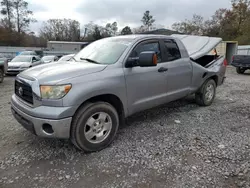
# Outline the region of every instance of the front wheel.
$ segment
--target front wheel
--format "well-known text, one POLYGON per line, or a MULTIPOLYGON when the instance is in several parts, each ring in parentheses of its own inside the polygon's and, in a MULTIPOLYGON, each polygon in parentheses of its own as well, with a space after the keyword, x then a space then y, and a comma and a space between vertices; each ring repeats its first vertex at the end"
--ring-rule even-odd
POLYGON ((240 67, 237 67, 236 70, 237 73, 240 74, 244 74, 245 71, 246 70, 240 67))
POLYGON ((73 118, 73 121, 71 127, 71 140, 74 145, 81 150, 88 152, 93 152, 101 150, 105 148, 110 144, 111 144, 115 137, 119 126, 119 119, 118 114, 116 110, 113 106, 108 103, 104 102, 97 102, 93 103, 88 103, 79 109, 76 114, 73 118))
POLYGON ((213 103, 216 93, 216 84, 214 80, 212 79, 210 79, 208 80, 204 83, 200 89, 195 95, 196 103, 201 106, 209 106, 213 103))
POLYGON ((0 83, 2 83, 4 79, 4 73, 2 69, 0 69, 0 83))

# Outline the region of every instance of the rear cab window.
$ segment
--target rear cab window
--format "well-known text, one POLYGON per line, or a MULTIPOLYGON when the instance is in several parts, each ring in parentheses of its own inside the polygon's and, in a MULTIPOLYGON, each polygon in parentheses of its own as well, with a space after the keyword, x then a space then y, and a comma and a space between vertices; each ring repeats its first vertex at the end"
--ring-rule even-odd
POLYGON ((181 58, 181 54, 179 48, 177 44, 174 40, 170 39, 168 40, 164 40, 164 44, 165 48, 164 51, 165 49, 165 53, 167 56, 167 61, 172 61, 177 60, 181 58))

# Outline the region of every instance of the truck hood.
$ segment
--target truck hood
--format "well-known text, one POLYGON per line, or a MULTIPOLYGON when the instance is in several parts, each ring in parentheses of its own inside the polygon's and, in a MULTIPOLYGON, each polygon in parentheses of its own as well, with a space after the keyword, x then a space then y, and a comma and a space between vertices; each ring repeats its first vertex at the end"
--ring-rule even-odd
POLYGON ((32 64, 29 62, 9 62, 8 65, 10 67, 28 67, 32 64))
POLYGON ((210 53, 222 40, 222 38, 211 37, 203 36, 187 35, 175 34, 174 34, 170 36, 172 36, 182 41, 188 52, 190 57, 195 60, 199 59, 201 57, 210 53))
POLYGON ((102 71, 103 70, 107 67, 107 65, 103 65, 90 63, 80 62, 55 62, 57 63, 52 63, 40 65, 26 70, 19 74, 20 77, 27 78, 34 78, 38 80, 40 84, 55 84, 61 81, 75 77, 76 77, 93 73, 102 71))

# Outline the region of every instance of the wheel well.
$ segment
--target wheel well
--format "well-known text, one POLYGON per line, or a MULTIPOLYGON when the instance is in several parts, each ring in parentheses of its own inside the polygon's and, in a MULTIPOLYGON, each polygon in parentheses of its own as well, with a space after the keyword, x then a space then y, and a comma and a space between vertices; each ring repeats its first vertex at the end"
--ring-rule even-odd
POLYGON ((217 87, 218 83, 218 76, 216 75, 213 76, 208 79, 213 79, 215 82, 217 87))
POLYGON ((93 97, 85 101, 81 106, 85 104, 86 102, 90 102, 92 103, 100 101, 106 102, 110 104, 117 110, 119 117, 120 122, 122 123, 124 122, 125 114, 123 105, 121 101, 116 95, 110 94, 103 94, 105 95, 101 95, 93 97))

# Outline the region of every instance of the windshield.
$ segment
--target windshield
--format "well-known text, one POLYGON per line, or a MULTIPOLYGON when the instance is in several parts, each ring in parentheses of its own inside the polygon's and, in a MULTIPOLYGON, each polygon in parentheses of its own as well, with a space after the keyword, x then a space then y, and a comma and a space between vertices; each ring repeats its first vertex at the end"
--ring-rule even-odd
POLYGON ((43 61, 52 60, 54 59, 54 56, 46 56, 42 58, 43 61))
POLYGON ((62 57, 57 61, 68 61, 74 56, 72 55, 68 56, 64 56, 62 57))
POLYGON ((14 58, 11 62, 31 62, 31 57, 25 56, 18 56, 14 58))
POLYGON ((102 39, 94 42, 90 44, 84 48, 75 56, 73 57, 78 61, 85 61, 82 59, 90 59, 101 64, 114 64, 120 57, 126 49, 133 39, 127 38, 105 38, 107 39, 102 39))

